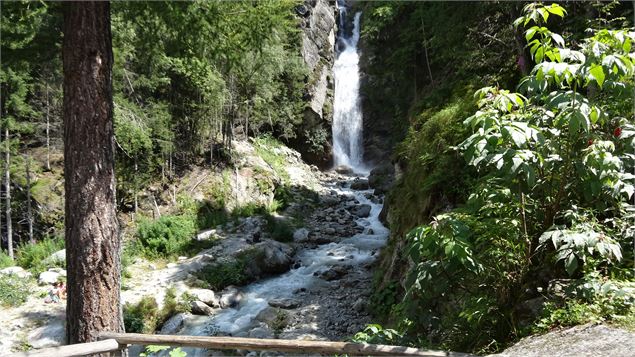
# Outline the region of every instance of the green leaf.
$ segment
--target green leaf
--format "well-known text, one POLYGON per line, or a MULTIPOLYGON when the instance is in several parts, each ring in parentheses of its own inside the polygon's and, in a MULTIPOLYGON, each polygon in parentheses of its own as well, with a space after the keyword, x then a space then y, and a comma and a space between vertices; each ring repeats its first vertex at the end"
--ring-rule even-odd
POLYGON ((563 37, 556 33, 551 33, 551 36, 554 41, 558 46, 563 47, 564 47, 565 43, 563 37))
POLYGON ((562 17, 564 17, 564 15, 566 12, 566 10, 559 5, 554 3, 550 7, 546 7, 547 11, 551 13, 552 14, 562 17))
POLYGON ((590 73, 596 81, 601 89, 604 82, 605 76, 604 72, 603 67, 602 65, 595 65, 590 68, 590 73))
POLYGON ((571 277, 578 267, 578 262, 576 256, 572 253, 570 253, 570 254, 565 262, 565 268, 567 272, 571 277))

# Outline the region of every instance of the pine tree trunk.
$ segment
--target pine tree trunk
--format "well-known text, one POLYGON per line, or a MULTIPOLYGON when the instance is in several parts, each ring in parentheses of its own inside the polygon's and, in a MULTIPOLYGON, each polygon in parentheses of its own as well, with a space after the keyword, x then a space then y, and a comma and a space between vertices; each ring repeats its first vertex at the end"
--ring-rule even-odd
POLYGON ((5 150, 5 206, 7 238, 7 248, 10 258, 14 259, 13 244, 12 228, 11 211, 11 196, 10 173, 10 142, 9 144, 10 135, 8 125, 5 128, 5 141, 6 145, 5 150))
POLYGON ((46 89, 46 147, 47 151, 46 166, 47 171, 51 171, 50 162, 50 128, 49 95, 49 88, 47 84, 46 89))
POLYGON ((26 185, 27 203, 26 201, 27 207, 27 212, 28 234, 30 244, 35 244, 35 241, 33 231, 33 216, 32 212, 31 191, 31 182, 29 161, 29 157, 25 153, 24 157, 25 163, 26 185))
POLYGON ((64 86, 64 143, 65 211, 66 255, 68 277, 67 330, 67 339, 70 344, 95 341, 101 331, 122 332, 123 328, 120 300, 120 239, 115 207, 115 191, 113 109, 111 73, 113 61, 109 2, 65 2, 63 52, 64 86))

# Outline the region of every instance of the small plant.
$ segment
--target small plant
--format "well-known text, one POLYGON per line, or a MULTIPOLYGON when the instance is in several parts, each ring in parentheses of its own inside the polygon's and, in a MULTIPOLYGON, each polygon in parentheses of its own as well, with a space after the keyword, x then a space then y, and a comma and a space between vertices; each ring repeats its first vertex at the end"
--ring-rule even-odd
POLYGON ((147 357, 154 356, 154 354, 165 351, 170 351, 168 353, 169 357, 186 357, 188 353, 182 351, 180 347, 174 348, 169 346, 151 345, 147 345, 144 352, 139 355, 142 357, 147 357))
POLYGON ((0 250, 0 269, 12 266, 15 264, 14 260, 7 254, 4 251, 0 250))
POLYGON ((288 324, 288 314, 284 311, 280 309, 278 309, 275 317, 270 323, 270 327, 273 331, 275 338, 276 336, 277 339, 284 329, 288 324))
POLYGON ((0 305, 11 307, 19 306, 27 301, 28 297, 31 292, 32 287, 29 279, 20 278, 14 275, 11 274, 7 275, 0 275, 0 305))
POLYGON ((136 304, 126 303, 123 308, 124 322, 125 331, 129 333, 142 333, 153 334, 158 326, 158 305, 155 298, 152 296, 145 296, 136 304))
POLYGON ((355 334, 351 341, 361 343, 380 344, 384 344, 397 345, 403 337, 400 333, 395 330, 391 329, 384 329, 381 325, 375 324, 371 324, 366 326, 363 330, 355 334))

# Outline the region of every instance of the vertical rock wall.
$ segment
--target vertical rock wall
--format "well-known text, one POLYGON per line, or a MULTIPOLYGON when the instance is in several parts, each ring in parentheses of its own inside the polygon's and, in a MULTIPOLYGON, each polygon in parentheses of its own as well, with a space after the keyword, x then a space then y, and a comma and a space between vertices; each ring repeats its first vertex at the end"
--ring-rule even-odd
POLYGON ((316 165, 325 167, 331 164, 331 126, 333 111, 333 92, 334 84, 332 70, 335 54, 334 50, 336 29, 336 8, 326 0, 306 0, 295 9, 301 19, 302 39, 302 56, 310 72, 307 82, 305 97, 307 104, 304 113, 304 122, 294 146, 301 152, 305 160, 316 165))

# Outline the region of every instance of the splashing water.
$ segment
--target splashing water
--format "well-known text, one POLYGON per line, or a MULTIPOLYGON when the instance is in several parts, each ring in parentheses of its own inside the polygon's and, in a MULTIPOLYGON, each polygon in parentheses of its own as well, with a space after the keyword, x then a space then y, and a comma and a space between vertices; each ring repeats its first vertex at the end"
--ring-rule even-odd
POLYGON ((338 1, 338 6, 340 10, 340 33, 338 41, 338 53, 333 68, 335 83, 334 106, 334 114, 332 126, 334 161, 335 166, 345 165, 350 167, 357 172, 364 172, 362 140, 363 121, 359 97, 359 56, 357 49, 360 33, 359 24, 361 12, 357 12, 354 17, 352 34, 346 35, 346 7, 338 1))

